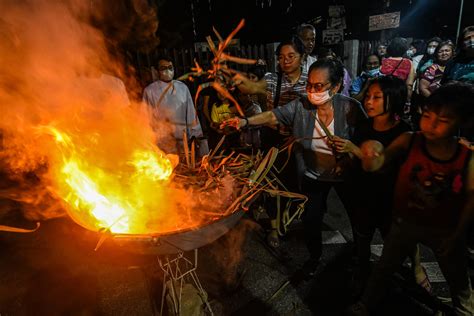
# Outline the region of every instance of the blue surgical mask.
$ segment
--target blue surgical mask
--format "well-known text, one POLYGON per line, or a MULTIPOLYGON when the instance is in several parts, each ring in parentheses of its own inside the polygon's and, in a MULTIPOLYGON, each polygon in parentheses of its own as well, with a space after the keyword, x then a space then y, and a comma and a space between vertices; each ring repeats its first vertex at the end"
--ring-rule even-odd
POLYGON ((406 56, 409 58, 413 57, 414 53, 415 52, 411 49, 408 49, 406 52, 406 56))
POLYGON ((379 73, 379 68, 373 68, 375 69, 368 70, 364 73, 366 73, 368 77, 374 77, 378 75, 379 73))

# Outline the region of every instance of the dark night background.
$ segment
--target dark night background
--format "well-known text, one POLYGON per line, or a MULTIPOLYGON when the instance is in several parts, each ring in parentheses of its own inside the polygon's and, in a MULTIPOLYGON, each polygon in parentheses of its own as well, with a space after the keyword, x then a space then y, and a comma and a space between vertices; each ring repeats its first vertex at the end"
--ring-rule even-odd
MULTIPOLYGON (((241 18, 246 18, 246 26, 239 32, 238 36, 242 43, 268 43, 278 41, 285 36, 291 33, 295 26, 301 23, 310 21, 321 15, 323 21, 316 25, 317 31, 317 41, 321 40, 321 33, 326 27, 326 18, 328 14, 328 5, 345 5, 347 29, 345 31, 345 39, 375 40, 380 39, 381 31, 368 32, 368 16, 390 12, 401 11, 401 20, 400 27, 387 34, 389 38, 396 35, 415 38, 428 38, 436 35, 441 37, 454 39, 456 35, 457 24, 461 0, 390 0, 387 8, 385 4, 388 0, 362 0, 358 1, 350 0, 338 1, 320 0, 316 1, 294 0, 232 0, 221 1, 213 0, 150 0, 158 6, 159 27, 158 34, 161 40, 161 47, 189 47, 194 42, 205 41, 205 36, 212 34, 212 26, 216 27, 221 34, 225 36, 237 25, 241 18), (193 15, 194 21, 195 36, 193 32, 193 15)), ((474 0, 465 0, 462 23, 461 27, 474 24, 474 0)))

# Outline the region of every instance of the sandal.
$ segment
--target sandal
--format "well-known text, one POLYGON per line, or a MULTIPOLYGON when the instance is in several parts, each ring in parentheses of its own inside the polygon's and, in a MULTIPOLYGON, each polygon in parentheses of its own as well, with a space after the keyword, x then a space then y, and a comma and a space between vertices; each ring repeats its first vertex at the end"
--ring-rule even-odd
POLYGON ((269 246, 274 249, 279 248, 280 246, 280 241, 278 235, 278 233, 276 229, 272 229, 267 235, 266 239, 268 246, 269 246))
POLYGON ((424 273, 424 278, 420 280, 418 279, 416 273, 415 276, 416 283, 429 293, 431 294, 432 292, 432 287, 425 268, 423 266, 422 269, 424 273))

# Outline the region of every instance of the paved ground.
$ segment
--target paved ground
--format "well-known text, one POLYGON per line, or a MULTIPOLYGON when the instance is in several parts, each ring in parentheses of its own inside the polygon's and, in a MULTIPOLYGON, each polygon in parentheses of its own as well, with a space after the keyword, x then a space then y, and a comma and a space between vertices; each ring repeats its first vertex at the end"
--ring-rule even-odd
MULTIPOLYGON (((139 256, 128 252, 107 240, 98 251, 94 251, 98 239, 96 234, 87 232, 66 218, 45 222, 37 232, 24 235, 0 232, 0 315, 158 315, 157 310, 161 298, 162 274, 156 256, 139 256)), ((292 226, 278 253, 269 251, 263 244, 263 235, 258 225, 244 218, 238 226, 218 241, 199 250, 199 262, 197 272, 210 298, 211 305, 216 315, 340 315, 348 304, 352 302, 350 283, 351 233, 347 218, 336 195, 331 193, 328 213, 325 220, 325 245, 323 263, 316 277, 287 287, 270 302, 270 296, 308 259, 301 235, 301 223, 297 222, 292 226)), ((392 290, 380 311, 380 315, 429 315, 433 313, 431 300, 408 282, 398 281, 395 277, 392 290)), ((423 261, 434 287, 434 295, 448 296, 446 285, 429 251, 423 250, 423 261)), ((2 218, 0 224, 31 226, 14 212, 2 218)), ((380 238, 376 238, 373 248, 374 258, 381 252, 380 238)))

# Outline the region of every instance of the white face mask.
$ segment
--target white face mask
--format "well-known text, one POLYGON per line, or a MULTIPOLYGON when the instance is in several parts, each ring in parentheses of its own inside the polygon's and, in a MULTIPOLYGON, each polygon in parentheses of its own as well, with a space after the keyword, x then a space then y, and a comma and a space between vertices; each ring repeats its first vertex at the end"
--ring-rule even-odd
POLYGON ((312 105, 321 105, 326 103, 332 99, 332 97, 329 91, 331 90, 325 90, 327 91, 319 92, 308 92, 308 99, 312 105))
POLYGON ((168 82, 172 80, 174 76, 174 71, 169 69, 158 72, 160 73, 160 80, 165 81, 163 82, 168 82))
POLYGON ((406 54, 408 58, 410 58, 414 55, 414 51, 411 49, 410 49, 406 51, 406 54))
POLYGON ((435 51, 436 48, 434 47, 429 47, 427 50, 427 52, 429 55, 433 55, 435 51))

